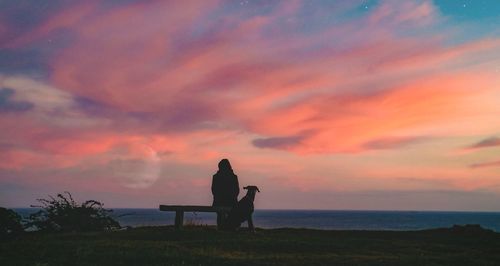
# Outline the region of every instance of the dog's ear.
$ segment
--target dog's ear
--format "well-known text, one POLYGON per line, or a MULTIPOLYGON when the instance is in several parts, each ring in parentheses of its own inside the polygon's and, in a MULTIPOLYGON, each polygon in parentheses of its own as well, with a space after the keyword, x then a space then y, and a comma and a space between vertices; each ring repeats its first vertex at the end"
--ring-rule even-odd
POLYGON ((258 192, 260 192, 259 188, 256 188, 258 192))
POLYGON ((243 189, 248 189, 248 186, 244 186, 246 187, 243 187, 243 189))

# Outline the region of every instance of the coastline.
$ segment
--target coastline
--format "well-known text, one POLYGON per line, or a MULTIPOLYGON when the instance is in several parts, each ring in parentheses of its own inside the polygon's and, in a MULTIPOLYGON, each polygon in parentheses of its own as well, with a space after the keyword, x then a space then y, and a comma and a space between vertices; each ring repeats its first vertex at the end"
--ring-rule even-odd
MULTIPOLYGON (((490 212, 443 212, 431 211, 381 211, 339 210, 265 210, 257 209, 254 213, 254 222, 257 227, 268 229, 281 228, 303 228, 333 230, 383 230, 412 231, 446 227, 450 227, 456 224, 479 224, 485 228, 500 232, 500 213, 490 212)), ((158 226, 173 225, 175 214, 171 212, 162 212, 154 209, 124 208, 122 209, 114 209, 112 216, 119 221, 121 225, 134 227, 145 226, 158 226)), ((215 225, 216 217, 214 213, 199 213, 185 212, 185 222, 198 225, 215 225)), ((26 217, 29 212, 36 211, 32 209, 14 209, 26 217)))

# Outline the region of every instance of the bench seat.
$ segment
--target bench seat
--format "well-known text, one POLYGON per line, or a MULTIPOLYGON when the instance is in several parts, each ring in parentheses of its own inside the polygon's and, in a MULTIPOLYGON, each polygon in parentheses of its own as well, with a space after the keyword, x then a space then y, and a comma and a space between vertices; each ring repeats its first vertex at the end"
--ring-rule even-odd
POLYGON ((231 209, 231 207, 212 206, 190 205, 160 205, 159 208, 160 211, 174 211, 176 212, 175 221, 175 227, 178 229, 182 228, 183 224, 184 216, 184 212, 207 212, 224 213, 228 213, 231 209))

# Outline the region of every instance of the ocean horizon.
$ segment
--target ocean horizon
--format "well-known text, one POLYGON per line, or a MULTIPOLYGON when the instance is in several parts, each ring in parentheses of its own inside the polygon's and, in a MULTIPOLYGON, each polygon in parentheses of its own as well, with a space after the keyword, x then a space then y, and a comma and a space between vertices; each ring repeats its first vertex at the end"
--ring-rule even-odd
MULTIPOLYGON (((500 212, 452 211, 413 211, 391 210, 303 210, 273 209, 259 209, 254 212, 254 223, 256 227, 268 229, 283 228, 301 228, 331 230, 420 230, 449 227, 455 225, 478 224, 485 228, 500 232, 500 212)), ((157 226, 174 225, 175 212, 165 212, 150 208, 113 208, 111 215, 123 226, 135 227, 146 226, 157 226)), ((205 213, 185 212, 184 224, 201 225, 216 225, 216 213, 205 213)), ((36 208, 12 208, 24 218, 39 210, 36 208)), ((241 225, 246 228, 246 222, 241 225)))

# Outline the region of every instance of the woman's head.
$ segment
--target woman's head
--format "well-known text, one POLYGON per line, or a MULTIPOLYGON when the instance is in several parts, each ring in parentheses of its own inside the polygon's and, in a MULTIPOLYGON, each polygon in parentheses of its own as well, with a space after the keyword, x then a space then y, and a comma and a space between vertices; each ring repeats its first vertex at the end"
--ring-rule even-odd
POLYGON ((223 171, 224 172, 228 171, 232 171, 232 168, 228 159, 222 159, 218 164, 219 171, 223 171))

